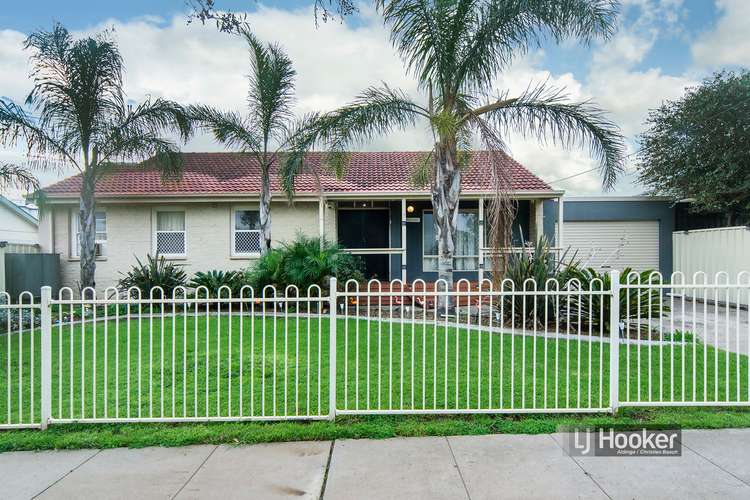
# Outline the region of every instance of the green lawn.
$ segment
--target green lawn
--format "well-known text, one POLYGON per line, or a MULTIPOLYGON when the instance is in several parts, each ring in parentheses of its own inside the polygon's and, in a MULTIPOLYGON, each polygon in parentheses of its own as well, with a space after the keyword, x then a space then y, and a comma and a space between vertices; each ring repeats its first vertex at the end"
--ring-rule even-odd
MULTIPOLYGON (((328 319, 240 317, 220 317, 213 312, 206 314, 135 320, 112 320, 106 323, 53 327, 53 417, 65 419, 129 417, 280 416, 324 415, 328 414, 329 330, 328 319)), ((608 406, 609 344, 595 341, 547 338, 473 331, 440 326, 351 320, 337 324, 337 409, 487 409, 600 408, 608 406)), ((578 419, 596 421, 614 418, 602 414, 589 417, 538 415, 523 417, 480 416, 468 417, 341 417, 334 422, 256 424, 176 424, 58 425, 43 433, 36 431, 11 431, 0 433, 0 449, 14 448, 12 435, 34 448, 45 442, 83 444, 87 435, 106 443, 122 443, 112 436, 125 432, 127 444, 152 444, 164 433, 164 444, 185 442, 214 442, 228 436, 238 440, 313 439, 333 436, 471 433, 510 430, 529 432, 578 419), (244 429, 256 429, 249 438, 244 429)), ((685 399, 706 400, 733 398, 748 401, 748 358, 695 344, 688 335, 684 343, 647 346, 620 346, 620 401, 655 400, 685 399)), ((39 355, 31 359, 31 341, 39 353, 39 331, 33 335, 0 335, 0 423, 28 422, 40 412, 39 355), (10 386, 8 382, 8 351, 10 355, 10 386)), ((624 412, 632 418, 669 416, 701 426, 741 425, 749 416, 744 410, 684 409, 660 410, 631 410, 624 412)))

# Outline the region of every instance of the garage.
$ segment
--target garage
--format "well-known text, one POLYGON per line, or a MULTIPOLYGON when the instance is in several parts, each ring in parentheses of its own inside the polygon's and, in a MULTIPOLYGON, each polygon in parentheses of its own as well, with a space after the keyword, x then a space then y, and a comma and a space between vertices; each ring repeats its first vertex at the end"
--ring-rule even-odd
POLYGON ((573 258, 583 266, 599 269, 622 269, 629 267, 639 271, 650 269, 660 270, 660 225, 658 220, 619 221, 564 221, 564 246, 570 248, 565 260, 573 258))

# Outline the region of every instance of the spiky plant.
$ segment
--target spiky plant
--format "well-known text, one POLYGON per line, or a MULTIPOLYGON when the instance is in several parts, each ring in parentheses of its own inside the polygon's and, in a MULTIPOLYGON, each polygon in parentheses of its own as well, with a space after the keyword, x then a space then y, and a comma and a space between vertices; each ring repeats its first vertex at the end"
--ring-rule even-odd
POLYGON ((123 59, 109 31, 76 40, 62 25, 56 24, 51 31, 38 31, 27 37, 24 47, 31 52, 31 75, 34 85, 25 102, 26 108, 8 100, 0 100, 0 144, 11 145, 20 140, 25 144, 30 164, 39 168, 72 167, 81 174, 81 189, 79 201, 80 245, 80 287, 95 286, 95 190, 98 180, 116 161, 154 158, 154 163, 167 176, 179 174, 180 167, 177 143, 165 136, 176 131, 183 141, 191 135, 191 122, 183 107, 169 100, 149 98, 134 106, 128 104, 123 89, 123 59))

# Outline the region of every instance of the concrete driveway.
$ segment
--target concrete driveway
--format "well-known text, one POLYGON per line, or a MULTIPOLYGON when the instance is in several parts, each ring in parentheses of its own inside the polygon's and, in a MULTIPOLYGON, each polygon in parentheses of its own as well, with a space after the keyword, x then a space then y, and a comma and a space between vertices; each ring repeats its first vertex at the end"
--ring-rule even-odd
POLYGON ((750 430, 684 431, 682 457, 572 458, 562 452, 561 434, 436 437, 266 444, 253 446, 192 446, 180 448, 161 448, 0 453, 0 498, 91 498, 102 499, 233 498, 418 499, 567 498, 750 498, 750 430))
POLYGON ((750 354, 750 313, 745 309, 688 301, 683 302, 675 300, 672 312, 661 320, 665 332, 675 330, 694 332, 706 344, 742 354, 750 354))

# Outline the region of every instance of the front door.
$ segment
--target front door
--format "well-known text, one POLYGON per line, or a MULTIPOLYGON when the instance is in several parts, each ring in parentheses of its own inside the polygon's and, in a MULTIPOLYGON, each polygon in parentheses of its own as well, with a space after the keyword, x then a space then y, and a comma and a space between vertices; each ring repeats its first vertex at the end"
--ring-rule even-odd
MULTIPOLYGON (((372 248, 386 248, 390 247, 389 228, 389 211, 385 209, 338 209, 338 242, 342 247, 351 249, 372 248)), ((389 255, 383 254, 381 255, 361 255, 365 265, 365 278, 372 279, 388 280, 390 275, 389 270, 389 255)))

